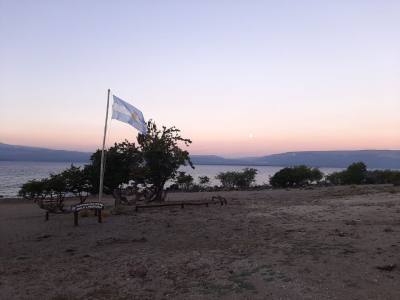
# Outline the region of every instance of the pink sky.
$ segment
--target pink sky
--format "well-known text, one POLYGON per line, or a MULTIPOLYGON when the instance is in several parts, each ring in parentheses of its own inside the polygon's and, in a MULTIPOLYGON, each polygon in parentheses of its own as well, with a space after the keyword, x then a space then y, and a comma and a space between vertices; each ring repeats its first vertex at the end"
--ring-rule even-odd
MULTIPOLYGON (((291 151, 318 150, 346 150, 369 149, 400 149, 399 134, 395 126, 384 132, 380 132, 379 127, 374 129, 366 127, 363 131, 352 128, 338 127, 330 130, 326 129, 323 133, 320 129, 303 133, 299 130, 285 131, 273 129, 263 132, 255 131, 249 132, 243 131, 237 134, 233 133, 229 134, 201 135, 183 129, 184 136, 192 138, 193 142, 189 149, 192 154, 217 154, 232 157, 259 155, 291 151)), ((60 126, 33 128, 29 131, 22 130, 16 135, 3 134, 3 142, 61 149, 92 151, 101 145, 102 126, 85 126, 79 130, 79 126, 60 126)), ((126 138, 131 141, 135 140, 137 131, 128 125, 113 120, 108 133, 107 146, 126 138)))
MULTIPOLYGON (((215 154, 227 156, 245 156, 304 150, 400 149, 400 1, 356 1, 318 2, 306 1, 280 3, 236 1, 228 5, 225 1, 184 1, 148 2, 122 1, 117 5, 107 1, 40 1, 36 2, 3 1, 0 10, 0 38, 5 42, 0 49, 0 142, 63 149, 93 151, 101 145, 107 89, 142 110, 146 118, 151 118, 161 125, 174 125, 181 129, 184 136, 194 140, 189 152, 196 154, 215 154)), ((136 131, 128 125, 112 121, 108 142, 135 139, 136 131)))

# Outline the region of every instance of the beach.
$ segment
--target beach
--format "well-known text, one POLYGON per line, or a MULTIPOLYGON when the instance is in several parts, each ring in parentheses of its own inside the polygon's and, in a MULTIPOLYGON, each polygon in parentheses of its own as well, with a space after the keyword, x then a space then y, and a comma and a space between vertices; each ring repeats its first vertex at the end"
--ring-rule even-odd
POLYGON ((119 210, 117 215, 112 213, 113 199, 107 198, 102 224, 93 216, 79 218, 79 227, 73 227, 73 214, 50 215, 49 221, 45 222, 44 211, 31 201, 20 199, 0 199, 0 299, 272 299, 399 299, 400 261, 400 187, 389 185, 366 185, 360 186, 312 187, 301 189, 199 193, 170 193, 166 201, 203 201, 219 194, 227 199, 227 205, 221 205, 154 208, 139 211, 119 210))

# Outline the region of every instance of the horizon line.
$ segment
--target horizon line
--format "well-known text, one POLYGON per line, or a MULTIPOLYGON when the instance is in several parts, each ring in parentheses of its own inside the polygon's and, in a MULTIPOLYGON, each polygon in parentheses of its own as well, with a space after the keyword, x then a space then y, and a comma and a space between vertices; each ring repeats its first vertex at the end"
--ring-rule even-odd
MULTIPOLYGON (((190 154, 190 156, 217 156, 222 158, 231 159, 241 159, 259 157, 276 155, 283 154, 300 153, 331 152, 356 152, 379 151, 400 151, 400 149, 380 149, 372 148, 370 149, 355 149, 351 150, 347 149, 333 150, 310 150, 288 151, 284 151, 275 153, 259 155, 250 155, 232 156, 220 154, 190 154)), ((87 154, 93 153, 99 149, 94 150, 93 152, 80 150, 71 150, 63 149, 49 148, 45 146, 38 146, 22 145, 8 144, 0 141, 0 144, 19 147, 25 147, 41 149, 57 151, 65 151, 72 152, 89 153, 87 154)))

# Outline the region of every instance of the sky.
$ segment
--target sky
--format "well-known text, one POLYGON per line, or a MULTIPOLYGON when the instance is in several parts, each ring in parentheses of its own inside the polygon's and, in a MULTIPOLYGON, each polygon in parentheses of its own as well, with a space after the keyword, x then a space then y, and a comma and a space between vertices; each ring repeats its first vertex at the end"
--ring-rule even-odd
MULTIPOLYGON (((146 119, 153 119, 158 125, 177 126, 193 143, 188 150, 193 154, 214 154, 230 157, 260 155, 291 151, 315 150, 400 149, 400 1, 379 0, 291 1, 220 0, 142 1, 0 0, 0 142, 62 149, 92 151, 101 146, 106 108, 107 89, 141 110, 146 119)), ((126 139, 134 141, 138 131, 126 124, 113 120, 109 124, 107 145, 126 139)))

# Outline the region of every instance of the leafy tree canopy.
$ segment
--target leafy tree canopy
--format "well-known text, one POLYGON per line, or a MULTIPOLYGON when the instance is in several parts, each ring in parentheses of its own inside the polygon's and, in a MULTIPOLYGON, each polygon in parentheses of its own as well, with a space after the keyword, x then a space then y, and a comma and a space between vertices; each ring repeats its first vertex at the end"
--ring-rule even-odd
POLYGON ((320 181, 323 177, 322 173, 319 169, 306 167, 308 166, 300 165, 302 166, 297 166, 284 168, 279 171, 273 175, 270 179, 270 184, 274 187, 279 187, 283 188, 301 186, 312 182, 316 182, 320 181))
POLYGON ((81 203, 85 201, 92 189, 92 185, 90 181, 89 174, 89 170, 86 166, 86 168, 77 167, 73 165, 68 169, 64 170, 61 174, 65 180, 66 186, 66 191, 73 194, 79 198, 81 203))
MULTIPOLYGON (((147 123, 147 134, 139 134, 137 140, 137 144, 126 141, 121 143, 117 143, 106 152, 106 157, 104 181, 104 189, 105 193, 111 193, 122 184, 127 184, 131 181, 144 184, 148 187, 151 192, 148 200, 153 201, 161 201, 163 198, 163 192, 166 181, 176 178, 179 167, 187 165, 193 166, 190 160, 188 151, 182 149, 182 146, 189 146, 191 140, 183 138, 180 134, 180 130, 174 127, 168 128, 163 126, 160 130, 152 120, 147 123)), ((101 151, 97 150, 92 156, 91 161, 91 165, 87 166, 93 188, 93 192, 97 191, 100 172, 101 151)))
MULTIPOLYGON (((126 140, 120 143, 116 143, 106 151, 105 160, 104 187, 104 192, 110 194, 122 184, 127 184, 132 180, 143 181, 143 178, 138 167, 143 164, 143 156, 135 143, 131 143, 126 140)), ((97 193, 99 189, 100 168, 101 162, 101 150, 97 150, 91 157, 91 164, 85 166, 85 168, 89 178, 93 193, 97 193)))
POLYGON ((246 188, 250 187, 251 184, 255 182, 255 177, 257 173, 257 169, 251 168, 246 168, 241 171, 232 171, 222 172, 218 174, 215 178, 219 180, 224 188, 246 188))
POLYGON ((351 164, 346 170, 339 172, 335 172, 327 176, 327 180, 332 183, 335 184, 342 184, 346 185, 351 184, 361 184, 366 183, 368 170, 367 172, 367 166, 362 162, 358 162, 351 164))
POLYGON ((162 196, 165 183, 169 180, 176 178, 179 167, 188 165, 194 168, 189 156, 189 152, 181 148, 183 146, 188 146, 192 143, 190 139, 183 138, 180 133, 180 130, 175 127, 166 128, 164 125, 160 130, 153 121, 149 121, 147 125, 147 134, 138 134, 138 142, 144 163, 144 182, 153 186, 153 195, 150 200, 158 201, 162 200, 162 196))

